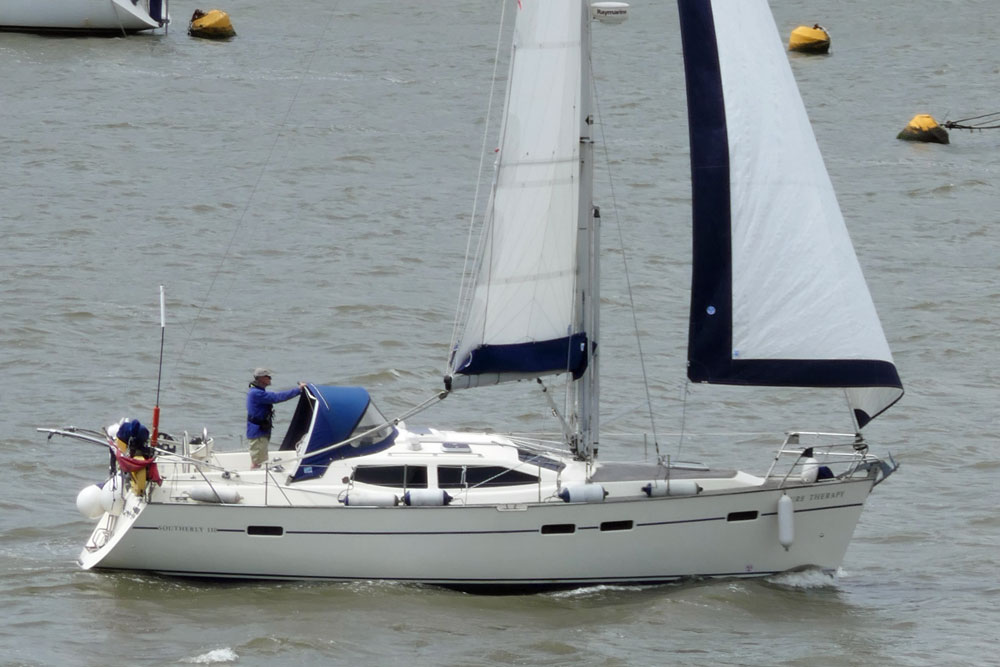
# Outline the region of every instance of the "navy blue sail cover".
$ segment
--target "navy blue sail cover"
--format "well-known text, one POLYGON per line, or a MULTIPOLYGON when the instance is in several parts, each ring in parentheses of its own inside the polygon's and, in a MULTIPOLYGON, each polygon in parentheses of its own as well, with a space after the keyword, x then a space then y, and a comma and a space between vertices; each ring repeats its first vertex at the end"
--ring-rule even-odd
POLYGON ((575 378, 579 378, 587 368, 586 334, 579 333, 568 337, 552 340, 503 345, 482 345, 471 352, 465 363, 458 368, 456 372, 464 375, 505 374, 542 375, 561 372, 571 372, 575 378))

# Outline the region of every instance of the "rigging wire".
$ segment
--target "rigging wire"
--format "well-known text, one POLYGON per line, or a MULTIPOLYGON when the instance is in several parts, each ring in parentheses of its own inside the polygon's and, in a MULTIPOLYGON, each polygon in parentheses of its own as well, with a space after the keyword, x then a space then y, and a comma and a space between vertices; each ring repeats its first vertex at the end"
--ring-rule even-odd
MULTIPOLYGON (((655 420, 652 403, 641 338, 639 330, 629 269, 620 214, 618 210, 613 178, 609 167, 607 171, 612 205, 620 247, 622 252, 622 260, 630 307, 638 352, 639 359, 655 451, 658 460, 662 459, 660 451, 655 420)), ((591 79, 591 87, 601 135, 601 141, 606 165, 610 165, 610 159, 608 153, 608 144, 604 131, 603 116, 601 112, 600 102, 595 82, 598 77, 594 76, 591 79)), ((591 56, 590 68, 594 72, 594 64, 591 56)))
POLYGON ((465 299, 472 297, 467 293, 472 287, 474 276, 467 275, 475 226, 476 214, 482 182, 482 175, 491 128, 490 122, 497 83, 497 71, 499 67, 501 50, 503 41, 502 36, 507 2, 500 1, 501 9, 490 89, 488 98, 479 165, 477 172, 476 186, 469 223, 465 255, 461 277, 459 295, 451 338, 446 359, 447 367, 444 375, 450 374, 451 356, 458 343, 461 316, 465 299))
POLYGON ((943 126, 949 129, 965 129, 972 130, 995 129, 1000 128, 1000 112, 994 112, 952 121, 944 121, 943 126), (975 120, 979 120, 982 122, 970 125, 965 123, 975 120), (988 123, 997 123, 995 124, 986 124, 988 123))
POLYGON ((680 427, 678 434, 677 456, 679 456, 682 450, 684 442, 684 438, 686 433, 686 413, 688 405, 688 397, 690 393, 690 380, 686 379, 682 387, 682 395, 681 399, 682 405, 680 427))
POLYGON ((220 276, 222 269, 232 252, 251 206, 265 174, 272 160, 289 118, 305 83, 306 76, 311 70, 312 64, 335 16, 340 3, 336 2, 330 10, 327 22, 317 38, 311 51, 303 74, 275 134, 274 139, 265 160, 262 165, 220 261, 212 274, 208 288, 201 302, 197 307, 195 314, 182 345, 181 350, 174 363, 172 377, 176 377, 177 366, 184 358, 187 347, 193 337, 201 316, 220 276))

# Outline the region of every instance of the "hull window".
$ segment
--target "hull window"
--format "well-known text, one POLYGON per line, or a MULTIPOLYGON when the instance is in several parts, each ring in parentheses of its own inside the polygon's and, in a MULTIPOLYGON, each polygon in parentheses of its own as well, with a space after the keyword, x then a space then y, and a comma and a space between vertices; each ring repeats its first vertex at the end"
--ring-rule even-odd
POLYGON ((614 521, 602 522, 600 525, 600 531, 604 532, 607 531, 616 531, 631 530, 633 527, 633 521, 629 520, 624 520, 620 521, 614 521))
POLYGON ((727 521, 729 522, 750 521, 758 518, 758 511, 743 511, 741 512, 732 512, 727 515, 727 521))
POLYGON ((570 534, 575 533, 576 527, 574 524, 550 524, 546 525, 543 525, 540 530, 541 534, 545 535, 552 534, 570 534))
POLYGON ((246 530, 247 534, 253 536, 282 536, 284 532, 283 527, 279 526, 248 526, 246 530))

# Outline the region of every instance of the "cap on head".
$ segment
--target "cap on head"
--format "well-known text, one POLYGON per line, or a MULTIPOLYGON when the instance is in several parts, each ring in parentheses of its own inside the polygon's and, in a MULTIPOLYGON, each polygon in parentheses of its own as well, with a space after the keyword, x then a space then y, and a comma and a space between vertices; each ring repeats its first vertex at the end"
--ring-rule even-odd
POLYGON ((262 377, 270 377, 272 373, 269 369, 257 367, 254 371, 252 376, 256 379, 262 377))

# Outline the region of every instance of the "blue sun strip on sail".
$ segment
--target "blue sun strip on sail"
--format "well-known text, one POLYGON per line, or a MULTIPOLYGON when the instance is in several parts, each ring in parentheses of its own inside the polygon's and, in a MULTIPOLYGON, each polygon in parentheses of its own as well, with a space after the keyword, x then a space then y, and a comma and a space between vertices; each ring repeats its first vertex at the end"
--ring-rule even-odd
POLYGON ((766 360, 730 360, 723 374, 702 380, 719 384, 803 387, 891 387, 901 388, 901 381, 894 365, 889 361, 858 359, 770 359, 766 360))
POLYGON ((707 381, 728 375, 732 335, 732 299, 731 210, 729 144, 720 65, 711 2, 707 0, 678 0, 687 89, 693 208, 693 261, 689 337, 689 376, 692 381, 707 381))
POLYGON ((562 372, 572 372, 575 379, 583 375, 588 363, 588 356, 586 352, 587 338, 585 333, 578 333, 570 336, 557 339, 512 344, 484 345, 473 350, 464 364, 457 369, 458 373, 466 375, 493 374, 534 374, 541 375, 562 372))

